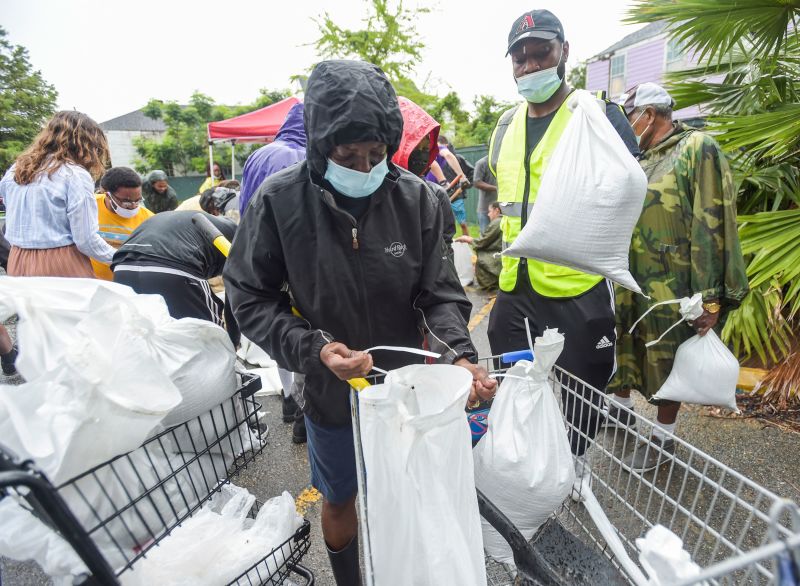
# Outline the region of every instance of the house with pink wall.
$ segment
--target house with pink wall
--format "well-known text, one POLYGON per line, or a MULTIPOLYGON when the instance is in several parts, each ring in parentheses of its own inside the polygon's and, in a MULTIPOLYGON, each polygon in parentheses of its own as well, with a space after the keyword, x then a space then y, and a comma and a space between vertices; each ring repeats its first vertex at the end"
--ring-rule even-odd
MULTIPOLYGON (((663 83, 665 73, 689 67, 696 63, 695 56, 686 51, 682 44, 670 38, 666 21, 659 21, 648 25, 626 36, 603 51, 588 60, 586 74, 586 89, 592 91, 605 90, 610 99, 615 99, 629 88, 644 82, 663 83)), ((673 115, 678 119, 692 119, 703 115, 697 106, 678 110, 673 115)))

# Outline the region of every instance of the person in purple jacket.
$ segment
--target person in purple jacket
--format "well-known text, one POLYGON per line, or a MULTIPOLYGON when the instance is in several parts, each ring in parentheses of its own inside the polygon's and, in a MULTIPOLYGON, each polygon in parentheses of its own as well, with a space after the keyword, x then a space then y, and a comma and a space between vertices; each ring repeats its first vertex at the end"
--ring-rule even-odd
MULTIPOLYGON (((264 180, 275 173, 306 159, 306 137, 304 125, 304 103, 298 103, 291 108, 274 141, 251 154, 244 165, 239 202, 240 217, 244 217, 249 201, 264 180)), ((292 388, 302 389, 304 378, 302 374, 298 374, 279 369, 279 373, 283 388, 283 397, 282 418, 285 423, 293 423, 292 442, 299 444, 305 443, 307 438, 304 417, 300 407, 292 396, 292 388)))
POLYGON ((304 113, 304 106, 301 102, 291 108, 274 141, 251 154, 244 165, 239 205, 240 217, 244 217, 250 199, 265 179, 275 173, 296 163, 306 159, 306 137, 303 119, 304 113))

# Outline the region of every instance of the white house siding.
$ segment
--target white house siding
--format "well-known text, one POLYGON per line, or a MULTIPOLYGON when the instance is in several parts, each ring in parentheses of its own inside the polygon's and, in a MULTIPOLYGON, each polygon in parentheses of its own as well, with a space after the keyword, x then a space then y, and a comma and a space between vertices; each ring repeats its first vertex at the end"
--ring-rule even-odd
POLYGON ((107 130, 106 134, 109 145, 112 166, 124 166, 133 168, 137 155, 133 142, 135 137, 144 136, 148 138, 154 138, 158 139, 163 136, 164 132, 144 131, 116 130, 107 130))

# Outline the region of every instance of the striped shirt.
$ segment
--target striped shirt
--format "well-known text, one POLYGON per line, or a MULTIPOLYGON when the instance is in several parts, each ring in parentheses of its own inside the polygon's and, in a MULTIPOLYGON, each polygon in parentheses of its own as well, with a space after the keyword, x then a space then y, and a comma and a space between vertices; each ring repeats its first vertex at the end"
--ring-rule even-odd
POLYGON ((18 185, 14 179, 14 165, 10 168, 0 182, 0 193, 6 205, 6 238, 11 244, 24 249, 50 249, 75 244, 79 251, 89 257, 105 263, 110 263, 115 250, 98 235, 98 210, 94 195, 94 184, 90 175, 85 169, 75 164, 68 163, 63 165, 49 177, 45 172, 41 174, 29 185, 18 185))

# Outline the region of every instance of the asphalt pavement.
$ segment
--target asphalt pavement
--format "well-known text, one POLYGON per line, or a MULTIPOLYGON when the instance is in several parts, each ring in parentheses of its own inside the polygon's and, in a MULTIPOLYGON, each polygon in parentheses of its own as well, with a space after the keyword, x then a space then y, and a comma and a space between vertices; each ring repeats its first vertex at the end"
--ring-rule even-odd
MULTIPOLYGON (((707 409, 698 407, 686 407, 681 412, 677 432, 680 436, 715 458, 737 470, 778 495, 800 501, 800 459, 795 457, 800 443, 800 436, 748 420, 711 418, 707 409)), ((281 422, 281 397, 271 396, 262 399, 263 419, 270 427, 268 444, 262 454, 233 482, 247 488, 263 501, 287 489, 295 498, 298 508, 312 523, 311 548, 303 563, 315 572, 319 586, 333 585, 319 523, 321 500, 319 494, 310 486, 306 447, 291 442, 291 425, 281 422)), ((468 293, 473 305, 473 316, 470 324, 480 356, 489 356, 487 335, 488 315, 493 300, 470 289, 468 293)), ((51 583, 34 564, 0 560, 2 571, 2 584, 21 586, 45 585, 51 583)), ((654 409, 638 400, 636 409, 649 417, 655 417, 654 409)), ((4 377, 0 372, 0 384, 19 384, 22 379, 4 377)), ((6 324, 14 337, 15 327, 13 321, 6 324)), ((303 580, 297 579, 295 584, 302 584, 303 580)))

